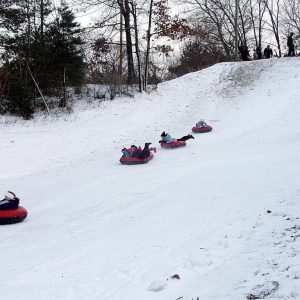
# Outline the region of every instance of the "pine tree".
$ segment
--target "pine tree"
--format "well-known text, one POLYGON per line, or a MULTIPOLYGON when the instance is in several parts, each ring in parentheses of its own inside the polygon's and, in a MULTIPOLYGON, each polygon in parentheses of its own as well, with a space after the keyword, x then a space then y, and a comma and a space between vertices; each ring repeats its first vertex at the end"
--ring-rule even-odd
MULTIPOLYGON (((0 69, 0 88, 2 100, 0 98, 0 113, 8 112, 19 114, 26 118, 30 118, 35 108, 35 99, 38 95, 36 83, 45 94, 65 94, 67 85, 76 86, 82 84, 84 77, 84 70, 85 66, 82 46, 83 42, 80 35, 82 32, 78 23, 75 22, 75 17, 73 13, 66 4, 58 9, 57 18, 49 23, 48 16, 50 12, 50 7, 46 2, 39 6, 31 5, 31 1, 24 1, 20 0, 16 6, 1 7, 0 12, 0 29, 1 39, 4 51, 1 56, 2 60, 2 66, 0 69), (3 24, 7 22, 11 25, 5 28, 3 24), (12 21, 8 22, 8 16, 12 21)), ((61 105, 66 107, 66 97, 64 96, 61 105)))
POLYGON ((82 84, 84 77, 84 70, 85 66, 84 61, 84 56, 82 46, 84 44, 81 36, 82 30, 77 22, 74 21, 75 17, 73 13, 66 4, 63 4, 58 13, 58 17, 50 25, 46 33, 45 40, 49 53, 49 58, 51 61, 48 71, 51 75, 51 80, 54 84, 54 86, 60 86, 66 83, 73 86, 77 86, 82 84))

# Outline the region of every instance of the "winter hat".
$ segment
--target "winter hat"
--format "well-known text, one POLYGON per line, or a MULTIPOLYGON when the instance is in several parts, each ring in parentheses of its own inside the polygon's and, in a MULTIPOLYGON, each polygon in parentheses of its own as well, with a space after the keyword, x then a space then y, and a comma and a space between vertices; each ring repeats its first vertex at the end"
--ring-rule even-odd
POLYGON ((131 148, 137 148, 137 146, 133 145, 131 145, 131 148))
POLYGON ((5 194, 6 199, 7 198, 12 199, 16 198, 16 196, 13 192, 9 191, 5 194))
POLYGON ((163 137, 165 137, 167 134, 166 135, 165 131, 160 135, 163 137))

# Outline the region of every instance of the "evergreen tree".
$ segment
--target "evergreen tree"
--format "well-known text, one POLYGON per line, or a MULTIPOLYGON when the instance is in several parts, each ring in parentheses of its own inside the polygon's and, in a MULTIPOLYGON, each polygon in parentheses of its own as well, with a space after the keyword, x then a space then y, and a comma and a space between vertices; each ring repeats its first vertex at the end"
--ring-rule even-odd
POLYGON ((21 62, 18 65, 19 53, 24 53, 24 45, 18 37, 22 36, 25 29, 26 18, 26 14, 22 8, 22 6, 25 2, 21 0, 19 1, 2 0, 0 7, 0 47, 1 45, 0 68, 1 73, 0 80, 0 88, 1 92, 0 97, 0 113, 4 113, 8 111, 12 113, 17 113, 22 115, 26 118, 29 118, 32 113, 30 101, 28 101, 31 97, 31 93, 24 83, 25 72, 24 67, 21 62))
MULTIPOLYGON (((0 113, 7 112, 16 113, 28 118, 32 115, 35 105, 35 97, 38 95, 36 83, 45 94, 62 93, 65 95, 66 85, 77 86, 83 83, 84 75, 84 59, 82 46, 83 42, 80 35, 82 32, 78 23, 74 21, 75 18, 73 13, 66 4, 59 8, 56 19, 49 24, 46 23, 46 18, 50 12, 49 6, 44 2, 42 7, 34 5, 30 6, 31 1, 24 1, 20 0, 14 8, 8 7, 0 9, 0 34, 3 32, 2 38, 3 52, 1 56, 2 60, 2 67, 0 67, 0 89, 1 93, 0 104, 0 113), (7 19, 8 15, 12 20, 10 30, 6 35, 2 25, 7 19), (19 14, 19 21, 14 23, 13 21, 18 19, 19 14), (22 10, 25 6, 27 10, 22 10)), ((62 107, 66 107, 66 97, 63 97, 62 107)))
POLYGON ((66 4, 63 4, 61 8, 59 9, 57 18, 51 23, 45 34, 45 42, 49 52, 49 59, 51 62, 48 67, 48 72, 51 76, 52 81, 56 87, 60 87, 66 83, 73 86, 77 86, 82 84, 84 77, 84 70, 85 66, 84 61, 84 55, 82 45, 84 44, 81 37, 82 31, 79 24, 74 21, 75 17, 73 13, 66 4))

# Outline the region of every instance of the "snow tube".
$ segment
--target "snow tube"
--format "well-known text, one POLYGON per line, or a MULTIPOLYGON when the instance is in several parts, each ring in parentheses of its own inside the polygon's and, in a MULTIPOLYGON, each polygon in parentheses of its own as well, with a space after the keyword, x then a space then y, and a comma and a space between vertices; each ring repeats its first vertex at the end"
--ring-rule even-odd
POLYGON ((140 164, 144 164, 146 163, 154 157, 153 153, 150 153, 150 156, 148 158, 142 159, 134 157, 130 157, 122 156, 120 159, 120 163, 122 164, 129 165, 140 164))
POLYGON ((212 131, 212 127, 211 126, 203 127, 196 127, 196 126, 192 128, 192 131, 195 133, 203 133, 212 131))
POLYGON ((176 148, 186 146, 186 142, 184 141, 173 141, 175 142, 165 143, 161 143, 161 147, 166 148, 176 148))
POLYGON ((27 213, 26 209, 21 206, 17 207, 19 208, 14 209, 0 210, 0 225, 9 224, 11 224, 21 222, 27 217, 27 213))

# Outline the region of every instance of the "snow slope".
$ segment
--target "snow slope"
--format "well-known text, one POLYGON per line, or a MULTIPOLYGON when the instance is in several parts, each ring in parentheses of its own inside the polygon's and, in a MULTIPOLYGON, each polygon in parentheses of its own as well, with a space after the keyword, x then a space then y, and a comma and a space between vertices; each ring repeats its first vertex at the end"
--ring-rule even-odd
POLYGON ((9 190, 16 191, 30 215, 23 223, 1 227, 0 262, 0 299, 10 300, 21 299, 173 300, 177 299, 192 300, 249 299, 253 296, 271 299, 300 299, 300 223, 299 219, 300 121, 300 60, 295 57, 252 62, 219 64, 207 69, 161 84, 156 92, 100 104, 99 108, 77 111, 66 120, 48 119, 10 123, 2 116, 0 132, 0 186, 3 193, 9 190), (120 149, 133 143, 152 142, 157 148, 161 132, 165 130, 177 138, 190 132, 191 128, 202 117, 215 128, 211 133, 195 135, 195 140, 188 141, 187 147, 174 150, 159 149, 152 161, 146 165, 124 166, 119 164, 120 149), (170 277, 178 273, 180 279, 170 277))

